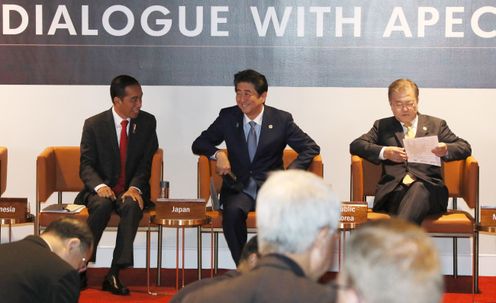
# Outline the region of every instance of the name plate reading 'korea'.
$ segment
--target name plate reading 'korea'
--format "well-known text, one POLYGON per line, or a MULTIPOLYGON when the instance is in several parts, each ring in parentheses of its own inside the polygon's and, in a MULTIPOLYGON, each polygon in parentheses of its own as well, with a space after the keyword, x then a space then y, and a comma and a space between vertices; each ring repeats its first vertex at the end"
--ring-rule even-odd
POLYGON ((493 206, 491 207, 482 206, 480 214, 481 214, 481 218, 480 222, 481 226, 496 226, 496 207, 493 206))
POLYGON ((18 222, 25 222, 28 213, 27 206, 27 198, 5 198, 1 197, 0 200, 0 218, 5 219, 14 219, 18 222))
POLYGON ((341 210, 340 223, 352 223, 357 225, 367 222, 367 218, 368 206, 366 203, 356 202, 342 202, 341 206, 341 210))
POLYGON ((201 199, 158 199, 156 203, 156 217, 162 219, 197 219, 206 217, 206 201, 201 199))

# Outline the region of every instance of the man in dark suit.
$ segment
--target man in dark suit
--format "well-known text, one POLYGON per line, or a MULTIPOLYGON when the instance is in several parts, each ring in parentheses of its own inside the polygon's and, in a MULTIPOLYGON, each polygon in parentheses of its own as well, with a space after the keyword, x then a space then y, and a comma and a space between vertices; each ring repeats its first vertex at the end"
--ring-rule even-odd
POLYGON ((150 187, 149 182, 152 158, 158 147, 158 142, 156 132, 156 121, 154 116, 141 110, 143 93, 139 81, 127 75, 121 75, 112 80, 110 91, 113 104, 112 108, 86 120, 83 129, 81 143, 80 176, 85 186, 76 198, 76 203, 85 204, 88 208, 89 214, 88 223, 95 237, 95 250, 93 258, 96 254, 96 248, 113 210, 121 217, 117 233, 117 238, 110 270, 103 283, 103 289, 119 295, 127 295, 130 291, 119 281, 119 270, 133 265, 133 243, 142 215, 142 210, 150 204, 150 187))
POLYGON ((314 157, 319 154, 320 148, 314 141, 295 124, 290 113, 265 105, 267 96, 268 84, 265 76, 253 70, 244 70, 234 75, 234 83, 236 95, 236 106, 225 108, 221 110, 217 118, 193 143, 192 147, 193 153, 206 156, 217 160, 216 168, 217 173, 224 176, 220 199, 223 209, 223 231, 234 261, 238 264, 242 248, 246 242, 247 237, 246 220, 248 212, 254 210, 257 191, 266 179, 269 172, 275 170, 283 169, 283 152, 287 144, 299 154, 296 160, 288 168, 307 169, 314 157), (228 152, 227 154, 215 147, 225 141, 228 152))
POLYGON ((41 236, 29 236, 22 240, 16 242, 0 245, 0 266, 1 270, 0 281, 0 297, 2 302, 17 303, 32 302, 49 303, 74 303, 78 302, 80 292, 78 271, 84 271, 86 267, 86 262, 91 255, 93 242, 92 234, 86 223, 68 217, 52 222, 41 236))
POLYGON ((340 214, 340 201, 323 179, 310 172, 299 170, 289 170, 272 173, 260 190, 256 205, 259 252, 262 256, 254 269, 237 277, 223 280, 186 295, 182 302, 188 303, 261 302, 335 302, 335 293, 333 288, 318 283, 319 278, 331 267, 333 247, 340 214))
POLYGON ((400 79, 393 82, 389 87, 389 102, 394 116, 376 121, 370 131, 353 141, 350 145, 350 152, 374 163, 382 163, 383 171, 381 178, 378 184, 374 201, 374 211, 386 212, 420 224, 427 215, 445 212, 447 208, 448 198, 448 191, 443 181, 441 167, 432 165, 408 162, 408 156, 405 151, 403 140, 409 138, 431 136, 437 136, 439 143, 431 152, 444 161, 464 159, 471 155, 471 147, 466 141, 456 136, 449 128, 444 120, 434 117, 418 113, 418 99, 419 91, 417 86, 413 81, 406 79, 400 79))

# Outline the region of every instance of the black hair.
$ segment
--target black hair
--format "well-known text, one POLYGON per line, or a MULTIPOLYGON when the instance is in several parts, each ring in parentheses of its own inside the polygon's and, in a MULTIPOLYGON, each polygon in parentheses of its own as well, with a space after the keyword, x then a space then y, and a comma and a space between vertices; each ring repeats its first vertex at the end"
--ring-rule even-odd
POLYGON ((268 91, 268 83, 264 75, 254 70, 249 69, 238 72, 234 76, 234 81, 235 91, 237 87, 237 85, 241 82, 247 82, 253 84, 258 94, 260 95, 268 91))
POLYGON ((82 221, 72 218, 64 217, 50 223, 46 229, 44 233, 52 234, 62 239, 78 238, 81 243, 81 249, 86 250, 92 247, 93 243, 93 235, 90 229, 86 223, 82 221))
POLYGON ((112 80, 110 88, 110 93, 113 103, 115 97, 123 98, 124 97, 126 93, 125 92, 126 87, 134 85, 140 85, 140 83, 134 78, 128 75, 119 75, 112 80))

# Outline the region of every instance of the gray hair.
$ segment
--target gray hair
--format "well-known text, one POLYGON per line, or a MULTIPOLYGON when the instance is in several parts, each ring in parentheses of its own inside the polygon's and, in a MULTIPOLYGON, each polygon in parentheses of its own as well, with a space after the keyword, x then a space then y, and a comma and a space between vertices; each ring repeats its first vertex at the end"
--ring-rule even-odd
POLYGON ((340 202, 329 185, 325 183, 323 179, 309 172, 301 170, 289 170, 272 173, 264 184, 258 194, 256 212, 259 243, 259 250, 262 254, 271 253, 301 253, 309 249, 323 228, 329 228, 331 233, 337 229, 340 213, 340 202))
POLYGON ((345 283, 368 303, 391 303, 395 302, 410 303, 420 302, 425 303, 436 303, 440 302, 444 289, 444 284, 437 250, 432 241, 420 227, 399 219, 377 221, 367 224, 355 231, 347 244, 347 255, 345 261, 343 274, 345 278, 345 283))

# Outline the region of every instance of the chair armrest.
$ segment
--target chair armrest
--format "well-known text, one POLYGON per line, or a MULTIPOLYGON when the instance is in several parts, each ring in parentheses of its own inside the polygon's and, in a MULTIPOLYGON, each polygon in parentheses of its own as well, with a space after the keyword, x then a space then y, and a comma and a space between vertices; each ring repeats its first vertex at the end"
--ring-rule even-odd
POLYGON ((309 167, 308 166, 308 171, 313 173, 317 175, 318 176, 323 177, 323 163, 321 155, 318 155, 314 157, 309 167))
POLYGON ((0 147, 0 196, 5 192, 6 188, 7 174, 8 156, 8 152, 7 148, 3 147, 0 147))
POLYGON ((479 205, 479 168, 478 161, 474 157, 470 156, 465 161, 465 169, 463 173, 463 189, 462 196, 465 201, 469 207, 478 211, 479 205))
POLYGON ((55 155, 53 147, 48 147, 40 153, 37 158, 36 165, 36 203, 38 204, 47 201, 50 196, 52 195, 55 190, 55 182, 56 184, 55 175, 55 155))
POLYGON ((363 169, 363 159, 360 157, 352 154, 351 163, 350 189, 350 201, 365 201, 364 192, 363 169))
POLYGON ((160 194, 160 182, 163 177, 163 149, 158 148, 153 156, 152 161, 150 178, 149 182, 150 188, 150 200, 156 202, 160 194))

